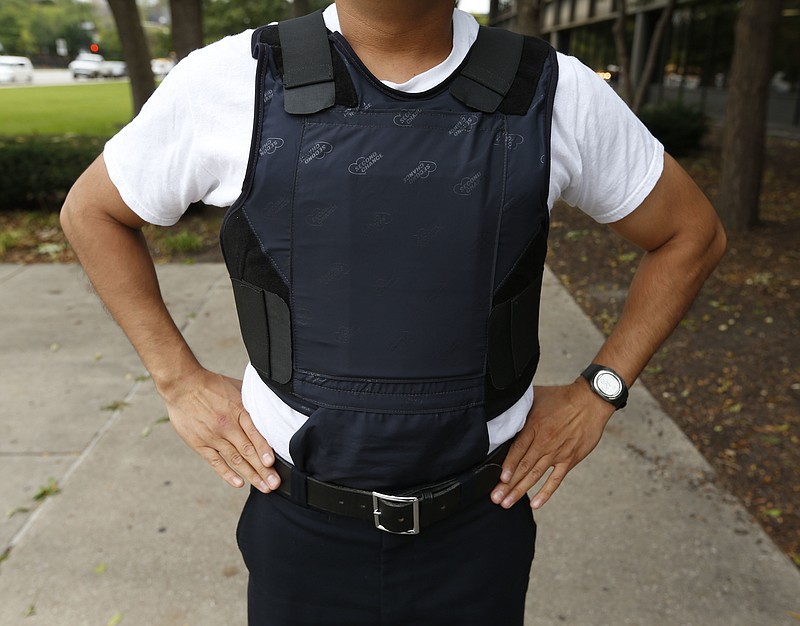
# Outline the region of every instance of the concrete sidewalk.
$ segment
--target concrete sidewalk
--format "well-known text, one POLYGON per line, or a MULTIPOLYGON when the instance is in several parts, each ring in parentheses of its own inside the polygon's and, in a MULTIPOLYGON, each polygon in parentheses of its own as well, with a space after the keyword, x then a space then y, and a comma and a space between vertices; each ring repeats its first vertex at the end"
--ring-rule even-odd
MULTIPOLYGON (((234 530, 245 492, 228 488, 163 422, 165 411, 133 350, 93 296, 78 267, 57 265, 23 266, 0 265, 0 348, 2 355, 0 422, 0 550, 12 546, 0 566, 0 624, 77 626, 114 624, 152 626, 244 625, 246 573, 235 544, 234 530), (38 503, 32 499, 53 478, 62 490, 38 503)), ((629 408, 614 417, 598 449, 572 473, 552 501, 537 516, 540 537, 529 590, 527 624, 760 625, 800 623, 800 575, 736 500, 715 488, 713 471, 639 384, 632 390, 629 408)), ((199 357, 209 367, 239 377, 246 362, 223 265, 159 266, 165 300, 199 357)), ((542 310, 543 361, 536 379, 543 384, 571 381, 594 354, 602 338, 557 281, 547 275, 542 310)))

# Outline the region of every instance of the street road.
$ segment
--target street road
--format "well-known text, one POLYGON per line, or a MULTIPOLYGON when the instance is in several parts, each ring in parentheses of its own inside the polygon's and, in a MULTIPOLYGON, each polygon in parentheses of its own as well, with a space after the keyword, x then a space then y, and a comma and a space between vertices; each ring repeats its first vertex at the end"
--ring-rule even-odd
MULTIPOLYGON (((0 84, 0 88, 8 88, 33 86, 64 85, 74 84, 78 85, 85 84, 92 84, 99 81, 95 79, 81 79, 77 80, 73 79, 69 70, 63 69, 35 69, 32 83, 13 83, 9 84, 5 83, 0 84)), ((118 79, 99 79, 101 83, 110 80, 129 80, 126 78, 118 79)))

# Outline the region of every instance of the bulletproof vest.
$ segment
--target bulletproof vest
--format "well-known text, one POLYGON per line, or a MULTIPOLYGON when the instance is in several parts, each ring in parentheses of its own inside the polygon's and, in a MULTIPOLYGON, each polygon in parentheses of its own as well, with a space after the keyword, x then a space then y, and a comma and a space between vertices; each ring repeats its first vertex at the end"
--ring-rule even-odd
POLYGON ((309 417, 289 442, 295 466, 321 480, 357 487, 395 489, 441 479, 485 459, 488 449, 487 422, 513 405, 527 390, 538 364, 538 313, 547 235, 551 117, 557 74, 556 54, 545 42, 483 26, 464 64, 442 84, 424 93, 403 93, 387 87, 369 72, 341 34, 327 31, 320 13, 255 30, 252 41, 257 64, 254 131, 242 194, 225 216, 220 239, 231 278, 242 334, 251 363, 265 383, 288 405, 309 417))

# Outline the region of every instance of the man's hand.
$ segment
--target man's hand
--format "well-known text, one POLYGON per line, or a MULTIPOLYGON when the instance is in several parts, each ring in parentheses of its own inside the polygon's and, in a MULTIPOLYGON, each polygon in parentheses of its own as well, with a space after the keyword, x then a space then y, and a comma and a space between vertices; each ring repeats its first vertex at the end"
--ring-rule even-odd
POLYGON ((265 493, 278 487, 281 481, 273 468, 274 452, 255 427, 241 400, 241 381, 215 374, 201 367, 170 315, 162 298, 153 262, 141 232, 144 221, 126 205, 110 178, 101 154, 78 180, 68 195, 61 213, 62 226, 98 294, 135 347, 166 403, 171 423, 184 441, 213 467, 220 476, 234 487, 242 487, 245 479, 265 493))
POLYGON ((554 469, 532 500, 531 506, 536 510, 544 505, 560 485, 567 474, 595 448, 599 441, 608 420, 614 411, 614 407, 595 395, 582 378, 570 385, 553 387, 536 387, 534 391, 534 402, 523 429, 518 433, 504 461, 501 480, 491 494, 492 501, 508 509, 542 478, 550 467, 554 469))
POLYGON ((162 392, 171 422, 179 436, 213 468, 221 478, 234 487, 243 487, 245 479, 265 494, 278 488, 281 479, 273 468, 274 454, 267 442, 255 427, 241 400, 241 381, 200 368, 169 391, 162 392))

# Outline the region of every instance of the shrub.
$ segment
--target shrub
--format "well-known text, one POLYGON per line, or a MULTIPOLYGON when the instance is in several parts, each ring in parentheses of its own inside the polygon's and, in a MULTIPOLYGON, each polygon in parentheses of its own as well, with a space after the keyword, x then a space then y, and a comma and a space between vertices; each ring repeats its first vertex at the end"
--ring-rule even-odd
POLYGON ((639 117, 653 135, 661 141, 669 153, 675 156, 681 156, 700 148, 702 140, 708 129, 708 120, 706 116, 701 110, 687 106, 679 102, 662 102, 657 104, 644 106, 641 111, 639 117))
POLYGON ((74 181, 102 150, 105 140, 99 137, 77 136, 34 136, 0 137, 0 211, 15 210, 58 210, 74 181))

